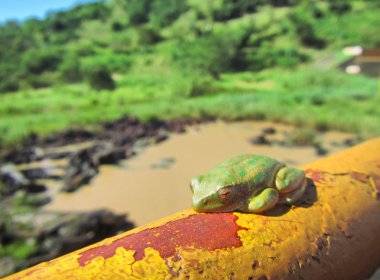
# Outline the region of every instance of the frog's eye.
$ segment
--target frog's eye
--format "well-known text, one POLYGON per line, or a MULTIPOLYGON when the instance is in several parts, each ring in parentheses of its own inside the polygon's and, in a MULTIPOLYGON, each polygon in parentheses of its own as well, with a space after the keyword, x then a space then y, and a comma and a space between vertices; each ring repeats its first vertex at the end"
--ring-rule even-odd
POLYGON ((229 200, 229 199, 231 195, 231 190, 228 188, 223 188, 218 191, 218 195, 219 197, 222 201, 226 201, 229 200))

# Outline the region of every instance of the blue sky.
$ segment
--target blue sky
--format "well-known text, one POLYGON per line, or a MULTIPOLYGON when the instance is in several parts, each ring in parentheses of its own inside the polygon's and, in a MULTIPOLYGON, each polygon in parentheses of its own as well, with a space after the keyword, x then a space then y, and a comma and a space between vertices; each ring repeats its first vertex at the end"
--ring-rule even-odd
POLYGON ((42 18, 48 11, 52 10, 56 10, 68 8, 76 4, 86 2, 97 2, 94 0, 0 0, 0 22, 3 22, 9 19, 13 19, 22 20, 31 17, 35 17, 42 18))

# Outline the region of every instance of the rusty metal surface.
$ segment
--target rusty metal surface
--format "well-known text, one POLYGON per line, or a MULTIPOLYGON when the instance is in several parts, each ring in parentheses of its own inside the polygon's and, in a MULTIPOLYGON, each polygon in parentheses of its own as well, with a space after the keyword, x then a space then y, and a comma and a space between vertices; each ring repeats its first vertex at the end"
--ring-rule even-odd
POLYGON ((338 154, 301 167, 306 171, 309 181, 309 186, 303 202, 290 208, 285 206, 279 207, 265 215, 233 213, 198 214, 191 210, 186 210, 161 220, 119 235, 10 276, 4 279, 195 279, 362 279, 368 276, 380 263, 380 137, 338 154))

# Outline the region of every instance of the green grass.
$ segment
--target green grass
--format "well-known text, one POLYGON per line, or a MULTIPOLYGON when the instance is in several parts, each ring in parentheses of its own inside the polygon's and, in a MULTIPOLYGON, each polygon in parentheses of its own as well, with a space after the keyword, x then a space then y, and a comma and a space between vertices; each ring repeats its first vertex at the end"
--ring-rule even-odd
POLYGON ((209 84, 209 92, 202 96, 190 98, 176 93, 184 89, 181 83, 170 82, 168 77, 155 77, 149 74, 119 76, 117 90, 96 92, 81 84, 31 91, 27 91, 1 96, 0 111, 0 138, 6 145, 19 141, 32 132, 44 135, 71 127, 83 127, 96 130, 96 122, 116 119, 126 114, 134 115, 144 120, 152 118, 171 119, 185 117, 197 117, 212 116, 232 120, 244 118, 253 119, 263 119, 292 124, 299 126, 322 130, 333 129, 358 133, 365 137, 380 135, 380 112, 377 80, 359 76, 351 76, 334 70, 326 71, 315 70, 311 65, 291 71, 278 70, 274 69, 257 73, 246 72, 225 74, 218 80, 209 84))
POLYGON ((38 246, 34 240, 30 240, 32 241, 16 241, 5 246, 0 245, 0 257, 3 256, 10 256, 16 259, 20 260, 24 260, 28 258, 33 252, 37 250, 38 246))

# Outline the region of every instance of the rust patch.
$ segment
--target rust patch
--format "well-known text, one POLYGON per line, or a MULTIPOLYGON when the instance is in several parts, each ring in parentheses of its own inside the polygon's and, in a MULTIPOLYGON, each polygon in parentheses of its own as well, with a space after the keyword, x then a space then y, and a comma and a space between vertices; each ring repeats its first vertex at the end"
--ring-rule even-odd
POLYGON ((375 174, 370 174, 369 179, 369 181, 371 185, 374 189, 375 190, 374 195, 374 196, 376 200, 380 200, 380 176, 379 176, 375 174))
POLYGON ((200 249, 213 250, 231 247, 239 247, 243 245, 237 234, 238 230, 247 229, 241 227, 236 224, 238 217, 230 213, 213 213, 211 214, 197 214, 178 220, 167 223, 159 227, 147 229, 124 237, 113 241, 111 244, 103 245, 89 249, 81 253, 78 262, 81 266, 85 266, 93 259, 100 256, 106 259, 115 255, 116 249, 122 247, 128 250, 135 250, 134 256, 135 260, 141 260, 145 257, 144 248, 152 248, 158 252, 162 258, 167 258, 175 255, 176 248, 195 248, 200 249))
MULTIPOLYGON (((25 274, 26 276, 30 276, 36 272, 40 270, 40 268, 38 267, 32 267, 34 268, 30 268, 25 274)), ((18 279, 22 279, 21 277, 19 278, 15 278, 18 279)))
POLYGON ((165 261, 167 268, 168 266, 169 272, 172 276, 177 277, 179 276, 179 271, 174 270, 172 266, 171 267, 168 260, 165 261))
POLYGON ((328 241, 327 240, 320 237, 318 237, 315 242, 315 243, 317 246, 319 250, 321 250, 328 245, 328 241))
POLYGON ((252 265, 252 270, 254 270, 260 267, 260 264, 258 260, 255 260, 252 265))
POLYGON ((352 171, 351 173, 350 171, 350 176, 354 179, 364 183, 368 182, 367 181, 369 176, 367 174, 360 172, 352 171))
POLYGON ((374 188, 379 192, 380 192, 380 176, 379 176, 375 174, 370 174, 370 179, 371 179, 370 181, 374 188))
POLYGON ((311 180, 315 183, 322 183, 326 181, 324 174, 325 172, 316 169, 312 169, 310 168, 306 170, 305 171, 305 172, 311 180))

